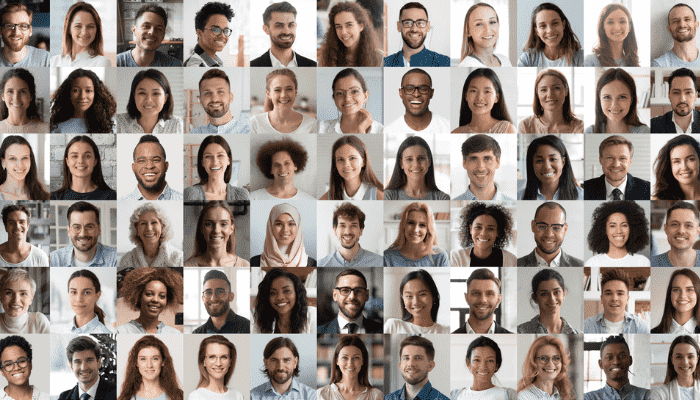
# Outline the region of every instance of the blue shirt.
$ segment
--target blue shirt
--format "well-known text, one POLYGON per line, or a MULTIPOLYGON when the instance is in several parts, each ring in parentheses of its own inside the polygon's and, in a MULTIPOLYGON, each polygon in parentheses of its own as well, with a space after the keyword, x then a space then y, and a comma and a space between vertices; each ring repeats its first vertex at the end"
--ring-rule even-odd
MULTIPOLYGON (((95 255, 91 261, 89 267, 117 267, 117 253, 115 248, 109 246, 105 246, 98 241, 95 255)), ((50 267, 75 267, 72 263, 74 245, 70 245, 56 250, 50 253, 50 267)))
MULTIPOLYGON (((428 50, 425 45, 421 51, 411 56, 410 61, 410 66, 413 67, 417 66, 432 67, 450 67, 450 57, 428 50)), ((383 67, 404 67, 404 59, 402 49, 400 51, 383 59, 383 67)))
POLYGON ((629 382, 623 386, 619 392, 607 384, 602 388, 598 390, 589 392, 584 394, 584 400, 649 400, 651 391, 651 390, 633 386, 629 382))
POLYGON ((45 50, 26 45, 27 53, 23 59, 14 64, 10 63, 5 57, 3 52, 0 50, 0 67, 50 67, 50 54, 45 50))
MULTIPOLYGON (((182 193, 176 191, 171 189, 166 182, 166 186, 163 191, 158 197, 157 200, 172 200, 183 201, 183 197, 182 193)), ((140 192, 138 184, 134 191, 119 200, 145 200, 144 195, 140 192)))
POLYGON ((445 251, 437 247, 433 247, 434 254, 429 254, 418 260, 414 260, 404 257, 396 247, 391 247, 384 251, 384 265, 387 267, 401 266, 405 267, 409 266, 414 267, 449 267, 449 256, 445 251))
MULTIPOLYGON (((154 59, 148 67, 182 67, 182 63, 181 61, 163 53, 156 51, 154 59)), ((140 67, 133 58, 131 50, 126 51, 118 54, 117 57, 117 67, 140 67)))
MULTIPOLYGON (((496 192, 494 196, 490 201, 498 202, 502 202, 506 201, 513 202, 513 199, 505 195, 498 189, 497 185, 494 185, 496 189, 496 192)), ((459 196, 451 200, 479 200, 470 190, 468 185, 467 187, 466 192, 459 196)))
MULTIPOLYGON (((666 267, 675 267, 671 263, 668 257, 668 252, 652 257, 651 266, 666 267)), ((700 250, 696 250, 696 259, 694 267, 700 267, 700 250)), ((677 266, 680 267, 691 267, 689 266, 677 266)))
POLYGON ((352 260, 348 261, 345 260, 338 250, 333 253, 328 255, 321 259, 318 265, 320 267, 343 267, 347 268, 364 267, 383 267, 383 257, 378 254, 368 251, 360 247, 359 251, 352 260))
POLYGON ((675 68, 684 67, 689 68, 700 67, 700 55, 695 60, 688 62, 682 60, 672 51, 674 50, 670 50, 664 54, 660 57, 652 60, 651 67, 671 67, 675 68))
POLYGON ((76 334, 102 333, 107 334, 112 334, 112 332, 103 324, 99 321, 97 314, 93 319, 84 326, 79 328, 75 326, 75 317, 73 320, 73 326, 71 329, 71 333, 76 334))
MULTIPOLYGON (((625 313, 622 325, 622 333, 627 334, 649 334, 650 331, 649 327, 645 321, 635 315, 625 312, 625 313)), ((607 328, 605 324, 604 313, 599 314, 585 319, 584 324, 584 333, 588 334, 597 333, 608 333, 607 328)))
POLYGON ((250 134, 250 127, 249 123, 245 122, 240 118, 238 119, 233 119, 224 125, 216 126, 210 123, 206 125, 197 127, 191 130, 189 133, 196 134, 250 134))
POLYGON ((299 382, 296 378, 293 377, 291 386, 287 392, 283 394, 277 393, 269 380, 263 384, 250 390, 250 400, 279 400, 283 399, 288 400, 317 400, 317 390, 299 382))
MULTIPOLYGON (((449 398, 432 387, 430 381, 427 381, 424 386, 414 399, 419 400, 449 400, 449 398)), ((400 388, 400 389, 385 396, 384 395, 384 400, 406 400, 405 393, 405 385, 400 388)))
MULTIPOLYGON (((584 191, 581 187, 577 186, 576 185, 576 190, 578 195, 578 199, 576 200, 584 200, 584 191)), ((519 200, 523 200, 525 189, 525 188, 519 190, 517 195, 518 199, 519 200)), ((541 194, 539 187, 538 189, 537 196, 536 200, 546 200, 546 199, 542 193, 541 194)), ((559 191, 557 190, 553 196, 553 200, 560 200, 559 197, 559 191)))

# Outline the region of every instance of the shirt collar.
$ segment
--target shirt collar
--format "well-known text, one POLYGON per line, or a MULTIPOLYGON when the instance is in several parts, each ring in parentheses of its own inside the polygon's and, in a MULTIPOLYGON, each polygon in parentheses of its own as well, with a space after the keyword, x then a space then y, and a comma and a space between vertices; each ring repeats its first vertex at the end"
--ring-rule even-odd
MULTIPOLYGON (((166 200, 170 199, 171 190, 166 181, 166 185, 161 193, 158 195, 157 200, 166 200)), ((138 184, 134 192, 136 195, 136 199, 139 200, 145 200, 145 196, 141 193, 138 184)))
POLYGON ((230 121, 222 125, 217 126, 212 124, 211 122, 208 124, 211 130, 216 131, 219 133, 228 133, 228 130, 236 124, 237 120, 233 117, 230 121))
MULTIPOLYGON (((494 334, 495 332, 495 320, 492 319, 492 323, 489 328, 486 334, 494 334)), ((467 332, 465 333, 470 334, 475 334, 477 333, 473 330, 468 321, 467 322, 466 324, 467 332)))
POLYGON ((339 250, 336 250, 336 256, 338 260, 339 261, 343 264, 347 262, 351 264, 357 260, 359 260, 363 257, 365 250, 358 244, 359 249, 356 254, 351 260, 347 261, 345 259, 342 255, 339 250))
MULTIPOLYGON (((496 202, 500 202, 503 201, 502 193, 500 191, 495 183, 494 182, 495 192, 495 193, 492 199, 489 200, 496 202)), ((467 185, 466 194, 469 200, 478 200, 478 199, 471 191, 469 187, 469 185, 467 185)))
MULTIPOLYGON (((99 383, 99 376, 98 374, 98 378, 94 385, 87 391, 88 395, 90 395, 89 400, 95 400, 95 398, 97 390, 99 383)), ((78 383, 79 398, 84 393, 86 393, 78 383)))
POLYGON ((215 58, 210 57, 198 43, 197 43, 195 47, 194 52, 199 55, 208 67, 220 67, 222 66, 218 57, 215 54, 215 58))
POLYGON ((540 256, 536 249, 534 251, 536 259, 538 266, 555 267, 559 267, 561 261, 562 251, 563 250, 559 249, 559 252, 552 261, 553 262, 549 263, 540 256))
POLYGON ((604 178, 606 189, 606 199, 613 196, 612 193, 615 188, 619 189, 622 194, 620 195, 624 198, 627 180, 627 176, 625 174, 625 178, 619 186, 614 186, 612 185, 608 182, 607 178, 604 178))
POLYGON ((297 61, 296 54, 297 53, 293 52, 293 58, 287 66, 284 65, 275 57, 270 48, 269 53, 270 57, 272 66, 274 68, 280 68, 297 67, 298 65, 297 61))
MULTIPOLYGON (((604 312, 597 314, 594 318, 599 322, 604 324, 605 319, 604 312)), ((633 316, 626 311, 624 313, 623 322, 627 322, 631 320, 632 320, 633 316)))
MULTIPOLYGON (((103 253, 103 245, 99 242, 97 242, 96 247, 96 251, 93 259, 89 261, 89 267, 96 266, 100 266, 105 263, 103 253)), ((72 259, 74 256, 75 246, 71 244, 69 255, 70 259, 68 261, 72 266, 72 259)))
POLYGON ((616 394, 623 394, 631 390, 632 388, 631 383, 630 385, 629 380, 620 390, 619 392, 615 389, 610 386, 606 383, 603 389, 606 394, 610 396, 614 399, 616 394))
MULTIPOLYGON (((409 60, 405 58, 403 51, 403 46, 402 48, 399 52, 400 56, 403 59, 404 67, 408 67, 411 66, 409 60)), ((422 57, 422 54, 427 51, 427 48, 424 44, 423 49, 417 53, 411 56, 411 59, 414 59, 414 57, 418 58, 422 57)))
MULTIPOLYGON (((414 398, 414 400, 428 399, 427 393, 430 393, 432 390, 432 386, 429 379, 420 391, 414 398)), ((405 384, 400 391, 400 400, 406 400, 405 391, 405 384)))
POLYGON ((694 110, 691 110, 691 119, 689 124, 687 130, 683 131, 680 126, 676 123, 675 112, 672 111, 672 122, 673 122, 676 129, 676 133, 683 133, 688 134, 692 133, 692 128, 694 120, 694 110))
MULTIPOLYGON (((300 387, 298 382, 297 381, 293 376, 291 385, 289 389, 285 394, 293 390, 297 391, 297 392, 301 393, 300 387)), ((268 381, 265 383, 266 387, 264 388, 264 392, 268 392, 271 391, 276 394, 281 396, 284 394, 277 393, 272 384, 268 378, 268 381)))
POLYGON ((692 318, 687 322, 681 326, 676 320, 672 318, 671 322, 670 333, 694 333, 697 326, 697 324, 694 318, 692 318))
POLYGON ((357 319, 351 320, 346 319, 344 315, 339 310, 337 318, 339 329, 339 333, 343 330, 348 323, 354 323, 358 325, 358 329, 363 327, 363 316, 361 312, 357 319))

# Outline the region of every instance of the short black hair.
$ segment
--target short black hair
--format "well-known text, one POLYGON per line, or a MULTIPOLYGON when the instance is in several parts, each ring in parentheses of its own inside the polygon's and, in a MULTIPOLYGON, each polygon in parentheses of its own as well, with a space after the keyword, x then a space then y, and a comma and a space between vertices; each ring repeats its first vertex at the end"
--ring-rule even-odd
POLYGON ((558 203, 553 201, 549 201, 544 203, 543 203, 539 206, 537 208, 534 215, 533 220, 536 219, 537 216, 541 209, 546 208, 551 210, 559 208, 563 213, 566 222, 566 210, 558 203))
POLYGON ((428 19, 428 12, 426 8, 421 3, 417 2, 408 2, 402 6, 399 12, 399 18, 400 20, 403 11, 407 9, 420 9, 424 11, 426 15, 426 19, 428 19))
POLYGON ((263 17, 263 21, 265 25, 269 25, 270 20, 272 19, 272 12, 287 13, 292 13, 296 19, 297 11, 293 5, 286 1, 281 2, 273 3, 268 6, 265 10, 262 16, 263 17))
POLYGON ((502 354, 500 349, 497 343, 491 339, 484 336, 480 336, 471 342, 468 347, 466 355, 467 360, 471 361, 471 355, 474 349, 480 347, 488 347, 492 349, 495 353, 497 370, 500 369, 502 362, 502 354))
POLYGON ((622 334, 611 336, 610 336, 605 339, 602 343, 600 349, 601 359, 602 357, 603 351, 606 346, 612 344, 624 344, 629 354, 630 350, 628 344, 622 334))
MULTIPOLYGON (((696 206, 693 203, 685 201, 678 201, 669 208, 666 213, 666 221, 670 218, 672 211, 679 209, 685 209, 690 210, 694 213, 696 220, 700 221, 700 212, 696 206)), ((4 209, 3 211, 3 218, 4 216, 4 209)))
POLYGON ((209 270, 205 275, 203 281, 203 286, 208 281, 212 279, 216 279, 225 281, 227 284, 230 291, 231 287, 231 284, 228 278, 225 273, 219 270, 209 270))
MULTIPOLYGON (((674 78, 681 77, 690 77, 693 81, 696 93, 698 92, 698 87, 697 78, 694 72, 687 68, 678 68, 672 72, 668 79, 669 91, 670 92, 674 78)), ((673 7, 677 7, 677 5, 673 7)))
POLYGON ((196 30, 204 30, 208 20, 212 15, 224 15, 230 23, 235 14, 233 10, 230 5, 222 2, 207 2, 195 15, 195 26, 196 30))
POLYGON ((166 153, 164 148, 157 137, 151 134, 146 134, 142 136, 141 136, 138 143, 137 144, 134 149, 133 152, 132 156, 135 162, 135 153, 136 149, 140 144, 147 143, 156 143, 160 148, 162 153, 163 159, 165 162, 167 160, 166 153))
POLYGON ((8 336, 0 340, 0 357, 3 351, 8 347, 13 346, 17 346, 24 350, 27 355, 28 360, 32 362, 32 349, 31 345, 24 337, 16 335, 11 335, 13 336, 8 336))
POLYGON ((501 148, 497 141, 491 137, 485 134, 479 134, 471 136, 465 140, 461 147, 461 152, 464 160, 469 154, 482 152, 491 150, 497 159, 500 159, 501 153, 501 148))
POLYGON ((69 343, 66 349, 66 355, 68 359, 69 363, 72 362, 72 357, 74 353, 82 351, 90 350, 94 352, 96 358, 99 359, 101 358, 101 347, 99 343, 92 339, 88 337, 84 336, 79 336, 72 339, 69 343))
POLYGON ((25 213, 29 222, 29 220, 31 215, 28 209, 25 205, 21 204, 9 204, 3 208, 1 213, 2 217, 3 225, 7 225, 7 221, 10 213, 17 211, 21 211, 25 213))
POLYGON ((430 75, 424 70, 419 68, 412 68, 403 75, 401 79, 401 85, 402 87, 406 76, 413 73, 423 74, 429 78, 430 85, 432 88, 432 79, 430 75))
POLYGON ((684 3, 678 3, 673 6, 672 6, 667 15, 667 22, 670 23, 670 21, 669 20, 671 11, 672 11, 676 8, 682 7, 686 7, 690 9, 693 14, 695 20, 697 19, 696 16, 694 9, 689 5, 684 3))
POLYGON ((156 14, 163 19, 165 27, 167 28, 168 18, 167 13, 165 9, 158 5, 152 4, 148 4, 143 6, 138 9, 134 18, 134 25, 136 22, 144 13, 149 12, 156 14))
POLYGON ((100 223, 100 212, 98 208, 92 204, 84 201, 79 201, 73 204, 68 208, 66 216, 69 223, 70 221, 70 217, 73 212, 87 212, 91 211, 95 213, 96 218, 98 226, 100 223))

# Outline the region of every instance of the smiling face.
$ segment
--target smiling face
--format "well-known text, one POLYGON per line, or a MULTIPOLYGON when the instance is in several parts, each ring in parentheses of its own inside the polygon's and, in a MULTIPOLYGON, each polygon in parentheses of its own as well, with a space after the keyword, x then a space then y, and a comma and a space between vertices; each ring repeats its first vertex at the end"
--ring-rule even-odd
POLYGON ((26 237, 28 229, 28 221, 29 217, 24 211, 18 210, 9 213, 5 227, 8 236, 15 240, 22 242, 26 242, 26 237))
POLYGON ((28 145, 20 144, 12 144, 5 150, 5 156, 2 160, 2 167, 7 172, 7 176, 19 182, 23 182, 31 168, 31 150, 28 145))
POLYGON ((287 151, 279 151, 273 155, 271 161, 271 173, 276 184, 280 185, 284 185, 294 181, 295 174, 298 169, 294 163, 290 155, 287 151))
POLYGON ((163 187, 165 183, 165 176, 169 166, 159 145, 153 142, 145 142, 136 146, 134 153, 134 163, 132 163, 132 171, 141 187, 147 190, 154 190, 163 187))
POLYGON ((70 22, 70 33, 76 55, 77 54, 87 49, 94 40, 97 33, 97 25, 91 13, 86 11, 80 11, 75 14, 70 22))
POLYGON ((399 88, 399 93, 407 113, 408 113, 414 116, 420 116, 429 111, 429 105, 435 91, 431 88, 428 93, 422 94, 417 88, 424 85, 431 87, 431 81, 430 77, 422 73, 410 73, 402 79, 402 86, 414 86, 415 90, 410 94, 406 94, 403 89, 399 88))
POLYGON ((96 246, 101 233, 101 229, 99 221, 94 211, 89 210, 84 212, 74 211, 70 214, 68 234, 74 247, 80 251, 87 252, 96 246))
POLYGON ((679 117, 683 117, 687 116, 692 112, 697 96, 696 86, 695 85, 692 78, 687 76, 680 76, 674 78, 671 82, 671 86, 669 92, 669 98, 674 114, 679 117))
MULTIPOLYGON (((17 386, 24 386, 29 384, 28 382, 32 369, 32 362, 27 360, 27 364, 24 368, 20 368, 18 364, 14 364, 11 371, 7 371, 3 368, 0 369, 1 372, 10 385, 17 386)), ((20 346, 12 345, 5 348, 0 355, 0 365, 4 365, 5 363, 14 362, 23 359, 27 359, 27 354, 20 346)))
POLYGON ((553 10, 543 10, 538 12, 535 18, 536 33, 548 49, 556 49, 559 45, 563 38, 564 34, 565 23, 557 12, 553 10))
POLYGON ((673 348, 671 358, 672 365, 679 378, 694 380, 693 375, 698 363, 698 354, 695 348, 690 343, 678 343, 673 348))
POLYGON ((542 186, 549 185, 558 185, 560 179, 563 171, 566 160, 566 158, 562 156, 560 152, 553 147, 548 145, 540 145, 535 152, 533 158, 533 168, 537 179, 541 182, 542 186))
POLYGON ((269 377, 276 383, 281 385, 289 381, 294 376, 294 372, 298 364, 298 357, 295 357, 292 351, 286 347, 281 347, 274 352, 269 358, 263 360, 269 377))
POLYGON ((700 161, 694 147, 689 144, 685 144, 674 147, 670 152, 671 166, 673 176, 681 186, 686 185, 693 185, 698 182, 700 171, 700 161))
POLYGON ((269 299, 272 307, 279 315, 283 315, 291 313, 296 301, 296 293, 293 282, 288 277, 278 277, 271 283, 270 295, 269 299))
POLYGON ((298 233, 298 226, 290 214, 286 213, 279 215, 273 223, 272 231, 278 246, 288 246, 293 243, 298 233))
POLYGON ((498 236, 498 225, 495 218, 487 214, 483 214, 474 219, 470 227, 470 234, 474 243, 474 246, 485 250, 492 248, 498 236))
POLYGON ((465 98, 470 109, 473 115, 472 118, 476 115, 490 114, 493 107, 499 100, 499 96, 493 82, 488 78, 484 76, 478 76, 470 81, 465 98))
POLYGON ((167 294, 168 290, 166 285, 160 281, 154 280, 147 283, 141 295, 140 304, 141 302, 141 314, 157 319, 161 312, 164 310, 167 305, 167 294))
POLYGON ((493 183, 494 176, 496 171, 500 166, 500 159, 494 155, 493 150, 487 150, 468 154, 463 160, 463 166, 467 171, 469 179, 469 186, 473 185, 478 188, 485 188, 493 183))
POLYGON ((336 15, 333 22, 337 37, 348 50, 353 52, 356 50, 359 43, 364 26, 363 24, 357 22, 354 15, 350 12, 344 11, 337 14, 336 15))
POLYGON ((606 282, 602 290, 601 299, 604 309, 605 318, 611 321, 621 321, 624 317, 625 311, 630 298, 629 294, 629 290, 625 282, 617 280, 612 280, 607 282, 606 282))
POLYGON ((610 248, 626 249, 626 244, 629 238, 630 232, 630 227, 626 216, 622 213, 614 213, 609 216, 605 226, 606 226, 606 234, 609 242, 610 248))
POLYGON ((426 283, 419 279, 414 279, 407 282, 403 287, 402 296, 403 304, 406 310, 413 316, 412 320, 423 318, 432 319, 431 312, 433 306, 434 300, 432 293, 426 283))
POLYGON ((225 209, 220 207, 210 208, 204 217, 204 220, 202 224, 202 233, 207 243, 207 250, 213 253, 220 248, 226 251, 227 244, 231 236, 235 231, 235 225, 229 212, 225 209))
POLYGON ((91 279, 86 277, 76 277, 69 281, 69 298, 70 306, 77 316, 83 316, 92 317, 94 314, 94 308, 102 293, 97 291, 91 279))
POLYGON ((536 89, 538 98, 541 106, 545 111, 556 112, 563 112, 564 103, 568 94, 566 85, 558 77, 550 75, 546 75, 538 82, 536 89))
POLYGON ((602 169, 607 180, 609 182, 615 186, 619 186, 626 177, 630 165, 632 161, 632 155, 629 148, 626 144, 616 144, 603 148, 602 155, 599 159, 602 169))
POLYGON ((423 211, 414 210, 414 211, 409 212, 406 223, 404 233, 407 245, 420 245, 425 241, 428 230, 428 219, 426 213, 423 211))
POLYGON ((363 281, 360 277, 353 275, 346 275, 339 278, 336 287, 342 288, 347 287, 353 289, 346 297, 342 295, 339 290, 333 290, 333 300, 338 304, 339 312, 343 314, 347 320, 353 320, 361 316, 363 310, 368 298, 368 294, 365 283, 363 281), (366 289, 361 294, 355 294, 354 289, 358 288, 366 289))
POLYGON ((481 321, 491 319, 502 298, 499 287, 493 280, 487 279, 474 279, 468 286, 467 293, 465 293, 465 299, 469 305, 470 315, 481 321))
POLYGON ((137 368, 141 376, 142 380, 151 381, 159 380, 161 370, 164 365, 163 357, 159 349, 154 347, 145 347, 138 352, 137 359, 137 368))
POLYGON ((621 8, 611 12, 604 20, 604 28, 605 34, 611 44, 616 43, 623 42, 626 38, 630 31, 629 21, 625 12, 621 8))
POLYGON ((605 346, 602 351, 601 358, 598 362, 600 368, 602 369, 606 376, 608 384, 612 382, 624 382, 628 381, 628 374, 629 368, 632 364, 633 360, 626 345, 623 343, 612 343, 605 346))
POLYGON ((225 149, 219 143, 210 143, 205 149, 203 154, 202 165, 208 175, 208 179, 212 182, 224 182, 224 177, 226 169, 230 166, 230 159, 225 149))
POLYGON ((135 22, 134 26, 132 26, 132 33, 137 46, 144 51, 149 52, 155 52, 161 44, 165 36, 166 27, 165 22, 158 14, 151 12, 144 12, 135 22))
POLYGON ((360 224, 358 218, 350 219, 343 216, 337 216, 337 224, 334 228, 335 235, 339 241, 341 246, 347 249, 352 249, 358 244, 364 230, 360 228, 360 224))
POLYGON ((3 26, 1 28, 3 45, 9 48, 13 52, 20 52, 27 44, 32 34, 32 29, 31 20, 26 12, 22 10, 7 13, 3 16, 2 21, 3 26), (5 24, 18 24, 14 29, 9 30, 4 27, 5 24), (26 25, 30 26, 26 32, 19 29, 19 25, 26 25))
POLYGON ((18 317, 24 315, 33 301, 34 295, 30 281, 21 280, 6 282, 2 296, 2 301, 3 308, 9 317, 18 317))
POLYGON ((101 358, 95 356, 95 352, 91 350, 75 351, 71 362, 71 368, 79 382, 84 387, 91 387, 99 378, 99 370, 101 366, 101 358))
POLYGON ((632 96, 629 87, 623 82, 619 80, 615 80, 602 87, 600 94, 600 102, 602 110, 606 118, 612 122, 622 122, 629 112, 632 104, 632 96))
POLYGON ((469 369, 473 376, 475 382, 491 382, 493 375, 498 371, 496 352, 490 346, 484 346, 480 347, 477 347, 472 350, 471 359, 466 361, 467 368, 469 369))
POLYGON ((538 305, 540 311, 540 315, 558 315, 560 311, 567 292, 561 285, 557 279, 552 279, 541 282, 538 286, 537 292, 533 294, 533 299, 538 305))
POLYGON ((353 115, 362 110, 368 99, 369 91, 364 91, 360 82, 353 76, 348 76, 337 80, 334 86, 334 91, 333 96, 335 104, 339 112, 344 115, 353 115))
POLYGON ((211 118, 220 118, 229 113, 230 109, 230 104, 233 100, 233 95, 228 84, 225 79, 218 77, 203 80, 200 84, 200 100, 205 111, 211 118))
POLYGON ((697 295, 692 280, 686 276, 681 274, 677 274, 672 283, 671 294, 671 303, 676 313, 680 315, 686 313, 692 313, 697 304, 697 295))
POLYGON ((700 23, 696 19, 692 10, 686 6, 680 6, 674 8, 669 12, 667 28, 675 42, 685 42, 694 40, 696 31, 700 23))
POLYGON ((67 165, 72 177, 84 178, 85 179, 90 179, 94 168, 96 166, 97 162, 92 146, 88 143, 84 142, 76 142, 68 149, 68 156, 66 160, 67 165))
POLYGON ((217 36, 212 32, 211 28, 219 28, 222 30, 228 28, 228 21, 225 15, 221 14, 214 14, 209 17, 203 30, 196 29, 196 32, 199 46, 208 54, 214 54, 223 50, 227 43, 229 38, 221 31, 217 36))
POLYGON ((535 363, 538 368, 538 374, 536 380, 547 382, 548 381, 554 381, 561 371, 562 367, 562 355, 557 347, 549 344, 541 347, 537 350, 535 357, 535 363), (544 357, 549 360, 545 363, 541 362, 544 357))
POLYGON ((271 18, 268 24, 263 25, 263 29, 267 35, 269 35, 273 47, 276 47, 280 49, 286 49, 291 48, 295 40, 296 31, 297 25, 295 21, 295 16, 292 12, 287 13, 279 12, 271 12, 271 18))
POLYGON ((289 110, 293 108, 297 94, 297 89, 291 77, 286 75, 277 75, 270 81, 269 88, 266 88, 266 94, 271 100, 275 109, 285 110, 289 110))
POLYGON ((141 114, 141 118, 148 117, 157 117, 162 110, 168 98, 168 96, 162 86, 156 81, 149 78, 145 78, 138 83, 135 92, 135 104, 138 110, 141 114))
POLYGON ((419 385, 427 382, 429 372, 435 367, 435 362, 428 357, 425 349, 421 346, 407 345, 401 351, 399 368, 404 379, 408 384, 415 385, 419 385))
POLYGON ((210 343, 206 346, 204 362, 204 367, 210 378, 216 381, 223 381, 226 374, 229 370, 231 361, 230 351, 228 346, 218 343, 210 343))
POLYGON ((79 77, 73 81, 70 95, 73 108, 74 108, 74 117, 79 118, 83 118, 86 111, 92 106, 94 98, 94 87, 92 79, 88 77, 79 77))
POLYGON ((425 148, 419 145, 415 145, 409 147, 404 150, 401 156, 401 167, 408 180, 415 180, 424 181, 426 175, 431 165, 431 161, 425 148))
POLYGON ((6 81, 2 94, 2 99, 10 114, 26 115, 26 112, 33 100, 30 91, 28 84, 22 79, 18 77, 12 77, 6 81))
POLYGON ((141 240, 144 245, 159 245, 163 226, 156 212, 150 211, 141 214, 137 223, 137 235, 141 240))
POLYGON ((360 179, 362 171, 365 165, 365 163, 359 151, 353 146, 349 144, 344 144, 336 150, 334 156, 335 160, 334 160, 336 168, 340 176, 347 182, 352 182, 360 179))
POLYGON ((202 298, 207 312, 210 316, 217 317, 227 315, 230 309, 229 303, 234 300, 235 296, 233 292, 230 291, 230 288, 226 281, 221 279, 209 279, 204 283, 203 291, 211 290, 214 295, 208 299, 203 296, 202 298), (216 296, 216 290, 221 291, 228 291, 227 295, 221 298, 216 296))
POLYGON ((363 365, 363 358, 361 350, 354 346, 345 346, 339 352, 336 364, 340 370, 343 377, 357 377, 363 365))
POLYGON ((672 248, 676 250, 685 250, 691 248, 700 231, 700 227, 693 211, 686 209, 676 209, 672 211, 664 225, 664 229, 669 243, 672 248))
POLYGON ((499 34, 499 28, 500 26, 496 12, 490 7, 484 5, 473 10, 469 18, 466 35, 471 38, 477 51, 483 49, 495 47, 499 34))
POLYGON ((400 21, 397 21, 397 29, 401 34, 404 44, 412 49, 419 49, 422 47, 430 28, 430 22, 425 11, 419 8, 409 8, 404 10, 403 10, 400 16, 400 21), (402 23, 405 20, 410 20, 414 21, 413 25, 409 28, 404 27, 402 23), (424 28, 419 28, 415 22, 421 20, 428 22, 424 28))

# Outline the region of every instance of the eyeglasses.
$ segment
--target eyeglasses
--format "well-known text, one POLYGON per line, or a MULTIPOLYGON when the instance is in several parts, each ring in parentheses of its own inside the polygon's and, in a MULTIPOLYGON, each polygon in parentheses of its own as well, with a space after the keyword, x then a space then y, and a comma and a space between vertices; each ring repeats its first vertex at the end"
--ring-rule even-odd
POLYGON ((9 372, 13 370, 16 363, 19 368, 24 368, 28 365, 28 361, 29 361, 27 357, 20 357, 20 358, 13 362, 14 361, 8 361, 2 364, 2 367, 4 371, 9 372))
POLYGON ((8 23, 2 25, 3 29, 11 31, 16 29, 14 28, 19 28, 19 30, 23 31, 27 31, 30 29, 31 25, 27 24, 12 24, 8 23))
POLYGON ((425 28, 427 26, 428 22, 428 21, 421 19, 416 21, 406 19, 408 20, 402 20, 400 21, 403 27, 405 28, 409 28, 413 27, 414 23, 417 27, 421 28, 425 28))
POLYGON ((230 37, 233 31, 232 29, 228 28, 221 28, 217 26, 214 26, 209 28, 205 28, 205 30, 207 29, 211 30, 212 33, 217 36, 223 32, 224 36, 229 37, 230 37))
POLYGON ((357 296, 364 295, 367 289, 366 288, 358 287, 353 288, 349 287, 337 287, 334 289, 339 291, 341 295, 345 297, 350 295, 352 291, 356 297, 357 296))
POLYGON ((413 94, 416 89, 418 89, 419 93, 422 94, 428 94, 432 89, 433 88, 428 85, 415 86, 411 85, 408 85, 401 87, 402 91, 406 94, 408 95, 413 94))
POLYGON ((550 227, 554 233, 558 233, 563 229, 565 225, 563 224, 552 224, 540 223, 536 223, 536 227, 538 231, 543 233, 547 231, 550 227))
POLYGON ((94 232, 98 226, 94 224, 88 224, 83 226, 78 224, 70 225, 70 229, 72 233, 80 233, 83 229, 87 232, 94 232))
POLYGON ((551 361, 555 364, 561 364, 561 356, 552 356, 551 358, 548 356, 542 355, 544 356, 537 357, 537 360, 542 364, 547 364, 551 361))
POLYGON ((205 299, 211 299, 214 294, 217 298, 224 298, 230 291, 226 289, 220 288, 218 288, 214 290, 214 291, 210 289, 203 291, 203 295, 205 299))

